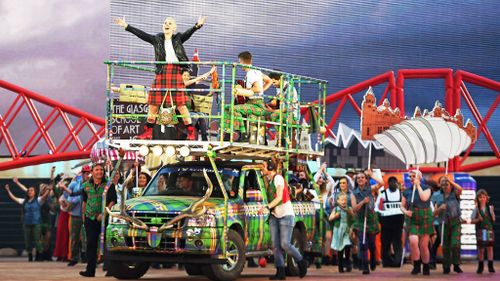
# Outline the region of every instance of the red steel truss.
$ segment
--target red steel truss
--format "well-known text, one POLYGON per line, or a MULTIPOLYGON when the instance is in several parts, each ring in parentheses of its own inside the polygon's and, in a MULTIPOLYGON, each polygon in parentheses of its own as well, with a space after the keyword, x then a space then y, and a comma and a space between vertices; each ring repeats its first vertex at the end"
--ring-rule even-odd
POLYGON ((68 160, 88 158, 93 144, 104 135, 105 127, 105 120, 76 108, 61 103, 0 79, 0 87, 9 91, 17 95, 12 103, 6 112, 0 112, 0 146, 4 142, 12 159, 11 160, 0 163, 0 170, 6 170, 45 163, 68 160), (20 112, 23 108, 27 109, 37 127, 35 131, 28 140, 20 140, 12 138, 10 130, 21 130, 24 128, 10 128, 16 118, 20 118, 20 112), (61 142, 56 144, 48 131, 57 120, 62 120, 67 130, 61 142), (47 106, 51 109, 49 113, 45 118, 40 115, 34 102, 38 102, 47 106), (43 155, 32 155, 37 148, 45 147, 44 144, 48 147, 52 153, 43 155), (89 139, 82 139, 82 129, 86 128, 91 132, 89 139), (73 124, 70 120, 70 116, 76 117, 77 121, 73 124), (71 148, 71 144, 75 144, 76 150, 71 148))
MULTIPOLYGON (((445 68, 441 69, 402 69, 398 71, 396 76, 392 70, 326 96, 326 105, 339 102, 332 117, 327 123, 328 129, 326 133, 335 138, 332 129, 337 122, 347 102, 354 108, 358 115, 361 115, 361 111, 358 105, 353 98, 354 95, 364 95, 365 91, 371 86, 386 85, 382 97, 377 101, 381 104, 385 98, 389 99, 391 106, 400 108, 401 116, 405 116, 405 108, 404 85, 406 80, 411 79, 443 79, 445 91, 444 98, 445 108, 450 114, 454 115, 457 109, 461 108, 461 99, 464 99, 467 107, 472 113, 478 128, 478 138, 482 133, 488 142, 496 158, 494 159, 471 164, 464 164, 474 147, 474 143, 462 156, 459 156, 449 161, 449 171, 454 172, 468 172, 500 165, 500 153, 488 127, 487 123, 500 103, 500 82, 496 81, 461 70, 453 71, 452 69, 445 68), (473 99, 466 86, 465 82, 494 91, 497 94, 495 99, 484 118, 480 113, 473 99)), ((422 171, 427 172, 444 172, 446 167, 421 167, 422 171)))
MULTIPOLYGON (((0 86, 18 95, 5 114, 0 113, 0 146, 4 141, 13 160, 0 163, 0 170, 4 170, 50 162, 84 158, 88 158, 92 145, 105 133, 105 120, 70 106, 65 105, 0 79, 0 86), (12 139, 9 131, 10 126, 23 106, 28 109, 37 126, 36 131, 27 142, 12 139), (59 117, 63 120, 67 129, 67 133, 61 143, 56 145, 47 131, 59 117), (43 141, 51 150, 53 154, 31 156, 32 151, 43 141), (43 120, 32 101, 43 103, 53 109, 43 120), (85 126, 89 128, 92 133, 89 139, 82 141, 79 134, 85 126), (69 121, 68 115, 77 116, 78 120, 74 125, 69 121), (69 151, 69 147, 73 143, 77 146, 77 151, 69 151)), ((387 97, 392 106, 400 108, 401 116, 405 115, 404 83, 407 79, 443 79, 445 91, 444 98, 445 108, 452 116, 462 105, 461 98, 472 113, 478 128, 478 137, 483 134, 496 158, 491 160, 470 164, 464 164, 473 148, 474 144, 461 156, 456 157, 449 162, 449 172, 468 172, 500 165, 500 151, 493 138, 487 124, 500 102, 500 82, 461 70, 454 71, 443 67, 442 69, 400 69, 396 76, 392 70, 329 95, 326 99, 326 105, 339 102, 331 119, 327 122, 329 129, 326 133, 335 138, 331 130, 338 121, 342 111, 347 104, 353 107, 357 114, 361 114, 361 110, 352 96, 364 93, 370 86, 387 85, 379 101, 380 105, 387 97), (481 115, 465 83, 471 84, 491 90, 496 93, 496 97, 485 116, 481 115)), ((421 167, 423 172, 444 172, 445 167, 421 167)))

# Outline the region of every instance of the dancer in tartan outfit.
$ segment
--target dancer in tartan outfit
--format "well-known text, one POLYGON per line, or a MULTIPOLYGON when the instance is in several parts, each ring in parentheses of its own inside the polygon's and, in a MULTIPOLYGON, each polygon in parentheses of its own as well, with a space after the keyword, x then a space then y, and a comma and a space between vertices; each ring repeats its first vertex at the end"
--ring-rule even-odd
POLYGON ((476 199, 476 208, 473 212, 470 221, 476 225, 476 230, 478 253, 478 266, 477 273, 482 274, 484 267, 484 255, 485 249, 487 250, 488 266, 488 270, 491 274, 495 272, 493 264, 493 248, 495 243, 494 239, 495 235, 493 225, 496 219, 494 211, 494 206, 489 204, 489 194, 483 189, 477 190, 476 199))
MULTIPOLYGON (((153 45, 155 52, 155 60, 169 63, 156 65, 156 75, 151 87, 155 89, 164 88, 184 89, 184 85, 182 77, 182 70, 188 66, 175 63, 188 61, 183 45, 193 34, 194 32, 202 27, 205 21, 206 17, 200 17, 195 25, 183 33, 175 33, 177 26, 174 18, 168 17, 163 24, 163 32, 155 35, 149 34, 126 23, 124 18, 116 18, 115 23, 145 41, 153 45)), ((146 125, 142 134, 136 138, 140 139, 152 139, 152 129, 156 121, 157 114, 167 92, 158 90, 153 90, 149 92, 148 101, 148 115, 146 125)), ((179 91, 170 91, 173 101, 182 115, 188 132, 188 140, 195 140, 195 132, 186 103, 188 100, 183 90, 179 91)), ((168 96, 165 100, 166 105, 170 103, 168 96)))
POLYGON ((357 233, 359 254, 358 252, 361 263, 363 274, 368 274, 376 269, 376 246, 375 241, 376 235, 380 232, 378 218, 374 210, 375 202, 373 192, 377 192, 380 187, 384 185, 380 179, 374 178, 371 170, 367 170, 366 173, 358 173, 356 176, 356 186, 353 193, 358 204, 354 205, 353 210, 357 213, 357 217, 359 229, 357 233), (377 181, 377 184, 370 186, 369 182, 369 178, 372 178, 377 181), (370 250, 370 266, 368 266, 368 250, 370 250), (366 230, 365 227, 365 217, 366 219, 366 230))
MULTIPOLYGON (((105 190, 107 184, 107 180, 104 176, 104 164, 95 164, 92 168, 92 177, 87 182, 83 183, 82 205, 83 221, 87 238, 87 263, 86 270, 79 273, 81 276, 88 277, 94 277, 97 261, 96 262, 101 224, 101 222, 104 218, 102 212, 102 196, 105 190)), ((116 193, 114 187, 107 190, 106 201, 107 208, 111 208, 117 201, 116 193)))
MULTIPOLYGON (((233 131, 239 131, 241 135, 238 141, 248 141, 249 137, 248 136, 243 117, 257 117, 266 116, 269 114, 265 107, 263 99, 263 92, 267 90, 271 85, 271 81, 269 77, 265 75, 259 70, 243 67, 243 69, 246 73, 245 80, 245 88, 241 88, 235 87, 233 94, 236 96, 244 97, 246 100, 244 104, 235 104, 234 107, 233 131)), ((226 105, 224 114, 225 118, 225 133, 232 133, 231 128, 231 105, 226 105)), ((250 52, 246 51, 238 54, 239 62, 242 64, 252 65, 252 56, 250 52)), ((229 140, 229 135, 225 134, 225 140, 229 140)))
POLYGON ((443 243, 443 274, 449 274, 451 263, 454 267, 453 270, 457 273, 461 273, 463 272, 460 267, 460 239, 461 231, 460 206, 459 199, 463 189, 453 181, 449 180, 447 176, 442 176, 439 180, 439 184, 443 193, 443 202, 438 209, 440 213, 443 213, 442 219, 444 224, 443 243))
POLYGON ((423 264, 422 275, 429 275, 430 271, 429 262, 430 258, 430 254, 428 246, 430 237, 430 235, 434 233, 433 224, 433 216, 430 204, 431 188, 426 185, 421 185, 422 173, 417 170, 411 170, 409 175, 412 186, 403 192, 402 205, 402 210, 407 218, 407 228, 408 228, 411 257, 414 267, 411 274, 415 275, 421 273, 421 265, 423 264))

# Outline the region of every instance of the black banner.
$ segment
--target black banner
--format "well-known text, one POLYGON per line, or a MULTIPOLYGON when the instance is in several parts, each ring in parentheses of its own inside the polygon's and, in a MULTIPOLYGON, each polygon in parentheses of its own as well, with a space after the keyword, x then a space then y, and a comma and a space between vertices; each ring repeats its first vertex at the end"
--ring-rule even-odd
POLYGON ((111 120, 111 133, 113 139, 130 139, 139 134, 143 132, 143 125, 145 121, 148 110, 148 104, 128 103, 122 103, 114 100, 113 107, 113 115, 130 114, 143 114, 145 117, 137 119, 135 118, 121 118, 113 117, 111 120))

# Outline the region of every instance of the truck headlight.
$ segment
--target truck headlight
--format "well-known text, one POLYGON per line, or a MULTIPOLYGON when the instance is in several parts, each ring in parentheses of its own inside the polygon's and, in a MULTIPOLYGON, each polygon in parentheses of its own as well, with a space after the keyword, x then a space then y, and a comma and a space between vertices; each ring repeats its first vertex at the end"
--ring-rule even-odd
POLYGON ((124 220, 119 218, 114 217, 110 215, 108 220, 109 224, 116 224, 114 225, 119 224, 124 225, 128 224, 127 221, 124 220))
POLYGON ((216 225, 216 223, 215 216, 206 214, 196 218, 191 218, 187 220, 187 227, 215 227, 216 225))

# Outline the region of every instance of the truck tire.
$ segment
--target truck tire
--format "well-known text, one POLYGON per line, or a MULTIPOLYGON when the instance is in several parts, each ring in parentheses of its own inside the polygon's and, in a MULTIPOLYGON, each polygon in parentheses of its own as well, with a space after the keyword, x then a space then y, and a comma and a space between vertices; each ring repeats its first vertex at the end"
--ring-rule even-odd
MULTIPOLYGON (((305 239, 305 235, 302 235, 300 230, 298 228, 294 228, 292 235, 291 244, 296 247, 303 256, 305 259, 304 255, 303 255, 306 243, 305 239)), ((286 275, 289 276, 299 276, 299 270, 298 266, 297 261, 294 260, 292 256, 288 255, 286 257, 286 275)))
POLYGON ((116 261, 109 261, 109 271, 112 275, 118 279, 125 279, 123 280, 132 279, 138 279, 142 277, 146 273, 149 268, 150 264, 145 262, 139 263, 132 262, 116 261))
POLYGON ((227 250, 228 262, 225 264, 210 264, 203 267, 203 272, 205 276, 214 281, 231 281, 236 279, 240 276, 245 264, 246 259, 245 256, 245 247, 243 239, 235 230, 230 229, 228 232, 228 243, 227 250))
POLYGON ((205 265, 199 264, 184 264, 185 269, 186 273, 190 276, 203 275, 202 267, 205 265))

